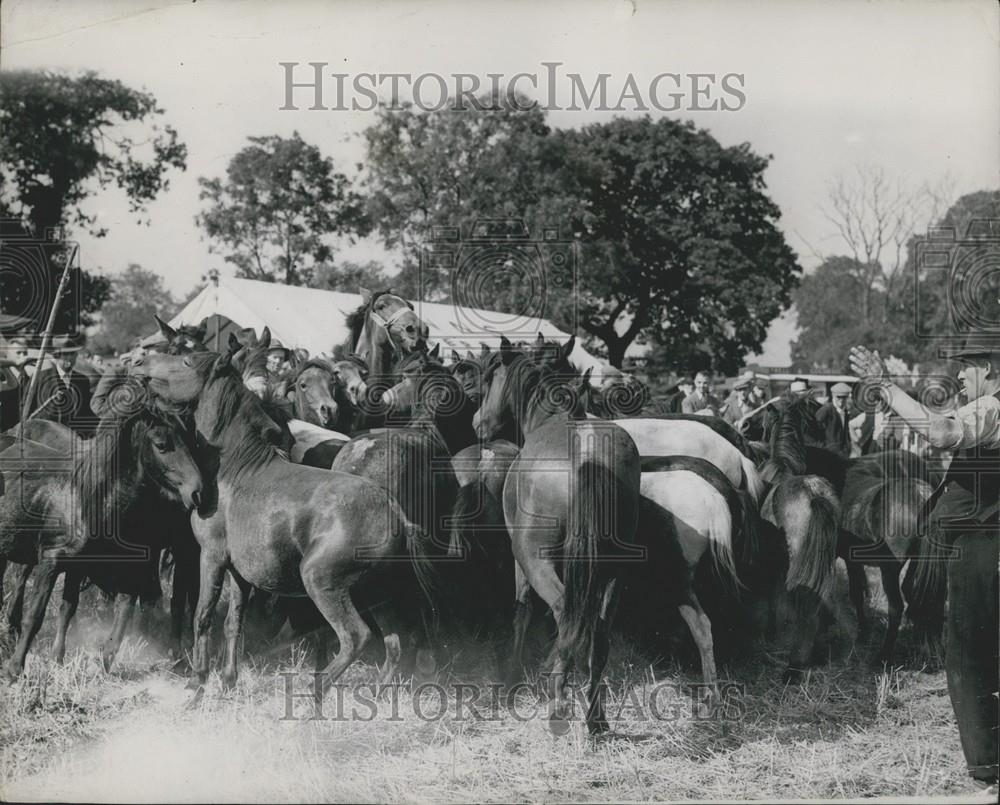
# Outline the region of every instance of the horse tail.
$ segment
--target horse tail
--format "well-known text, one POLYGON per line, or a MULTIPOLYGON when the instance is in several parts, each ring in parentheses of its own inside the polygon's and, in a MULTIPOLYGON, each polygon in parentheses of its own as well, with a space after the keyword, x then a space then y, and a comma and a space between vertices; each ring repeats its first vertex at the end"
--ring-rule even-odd
MULTIPOLYGON (((723 582, 731 584, 735 591, 745 587, 740 580, 737 570, 733 545, 734 534, 736 534, 737 524, 743 519, 738 510, 738 500, 728 501, 721 495, 723 504, 711 507, 708 524, 708 533, 709 549, 714 569, 723 582)), ((714 494, 719 494, 717 491, 713 490, 714 494)))
POLYGON ((931 518, 923 516, 923 505, 931 493, 929 484, 921 483, 917 494, 924 496, 918 511, 917 520, 912 533, 918 534, 916 554, 911 571, 914 580, 912 602, 917 610, 929 607, 939 608, 946 597, 946 579, 947 561, 953 557, 952 548, 944 543, 938 527, 931 527, 931 518))
POLYGON ((804 529, 799 533, 791 533, 785 528, 786 535, 789 545, 789 567, 786 579, 786 589, 791 592, 801 587, 812 591, 821 599, 825 596, 832 581, 839 532, 840 508, 838 500, 829 482, 817 476, 808 476, 797 480, 801 485, 798 490, 808 506, 808 518, 804 529))
POLYGON ((761 551, 760 530, 760 519, 757 500, 752 492, 747 489, 740 489, 735 492, 734 518, 735 534, 737 534, 740 545, 740 559, 742 564, 749 566, 757 563, 761 551))
POLYGON ((409 564, 421 593, 429 610, 430 618, 427 627, 437 623, 438 617, 438 605, 441 589, 439 574, 428 548, 431 543, 431 538, 421 526, 415 523, 406 521, 405 526, 406 545, 409 558, 409 564))
POLYGON ((583 662, 587 656, 598 617, 605 584, 613 574, 609 556, 599 556, 601 543, 607 541, 602 533, 603 524, 616 522, 618 501, 629 500, 629 492, 619 478, 608 468, 585 458, 576 469, 576 479, 563 551, 564 607, 559 639, 561 650, 583 662))
POLYGON ((765 483, 752 458, 750 458, 741 453, 740 459, 743 475, 743 482, 742 486, 752 497, 754 503, 759 506, 764 497, 765 491, 765 483))

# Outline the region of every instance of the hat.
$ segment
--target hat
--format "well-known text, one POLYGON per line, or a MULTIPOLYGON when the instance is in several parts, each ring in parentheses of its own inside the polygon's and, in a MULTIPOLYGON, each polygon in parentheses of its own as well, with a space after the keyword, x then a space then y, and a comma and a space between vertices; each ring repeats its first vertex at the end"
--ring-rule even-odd
POLYGON ((1000 334, 991 336, 984 334, 967 336, 960 347, 942 350, 945 358, 966 358, 987 356, 993 354, 1000 354, 1000 334))
POLYGON ((745 372, 736 379, 733 388, 735 390, 741 390, 749 388, 754 385, 755 377, 754 372, 745 372))
POLYGON ((292 352, 287 348, 276 338, 272 337, 266 351, 269 353, 273 351, 281 351, 288 357, 292 352))
POLYGON ((788 389, 793 392, 804 392, 809 390, 809 384, 807 380, 798 376, 792 380, 788 389))
POLYGON ((68 336, 54 336, 51 341, 51 350, 55 353, 62 353, 77 352, 83 349, 79 336, 66 335, 68 336))
POLYGON ((677 382, 677 386, 686 385, 694 385, 693 377, 688 376, 682 376, 677 382))
POLYGON ((847 383, 839 382, 832 386, 831 391, 832 396, 849 396, 852 392, 851 388, 847 383))

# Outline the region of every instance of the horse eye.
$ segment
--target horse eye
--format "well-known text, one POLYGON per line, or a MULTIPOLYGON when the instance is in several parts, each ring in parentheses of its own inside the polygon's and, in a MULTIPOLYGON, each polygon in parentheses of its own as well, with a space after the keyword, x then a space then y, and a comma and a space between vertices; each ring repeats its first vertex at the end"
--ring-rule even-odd
POLYGON ((160 452, 167 452, 170 446, 168 442, 164 441, 154 441, 154 447, 160 452))
POLYGON ((305 390, 306 390, 307 386, 305 382, 301 382, 303 383, 300 383, 300 389, 305 390))
POLYGON ((183 359, 183 365, 190 368, 192 366, 191 357, 186 355, 183 359))

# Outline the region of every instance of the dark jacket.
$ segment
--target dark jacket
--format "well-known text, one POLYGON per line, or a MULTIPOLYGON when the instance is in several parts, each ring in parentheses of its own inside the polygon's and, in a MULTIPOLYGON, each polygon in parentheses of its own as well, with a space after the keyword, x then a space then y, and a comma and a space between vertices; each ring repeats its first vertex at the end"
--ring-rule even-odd
POLYGON ((850 458, 851 444, 849 421, 852 416, 850 411, 844 412, 842 421, 840 410, 831 402, 827 402, 817 411, 816 420, 824 429, 824 447, 846 458, 850 458))

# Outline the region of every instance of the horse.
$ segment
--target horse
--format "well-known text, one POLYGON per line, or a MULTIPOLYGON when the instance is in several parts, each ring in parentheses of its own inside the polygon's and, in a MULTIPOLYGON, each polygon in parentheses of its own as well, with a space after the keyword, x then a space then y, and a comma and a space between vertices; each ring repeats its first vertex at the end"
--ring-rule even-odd
POLYGON ((528 599, 533 588, 552 610, 558 631, 551 682, 553 698, 549 714, 549 726, 556 735, 566 732, 569 709, 565 681, 575 662, 586 657, 589 671, 587 726, 592 735, 608 730, 601 693, 601 677, 609 651, 609 632, 619 594, 618 583, 620 559, 634 558, 640 479, 639 453, 630 436, 614 424, 585 419, 579 389, 547 368, 536 365, 529 356, 515 352, 507 339, 502 338, 499 356, 487 375, 488 388, 475 422, 480 437, 489 440, 513 429, 523 444, 507 475, 503 490, 503 508, 516 562, 515 662, 521 648, 529 616, 528 599))
POLYGON ((482 401, 483 392, 482 383, 484 368, 483 362, 469 351, 463 359, 456 350, 452 350, 452 362, 449 369, 461 386, 466 396, 477 409, 482 401))
MULTIPOLYGON (((888 664, 892 662, 895 644, 902 618, 905 597, 909 605, 907 613, 932 649, 938 648, 943 624, 944 587, 933 587, 934 574, 928 573, 925 565, 936 561, 927 535, 921 533, 921 513, 933 490, 928 467, 919 456, 904 450, 893 450, 872 453, 849 461, 842 497, 841 538, 837 551, 852 572, 865 565, 878 565, 888 603, 888 627, 875 662, 888 664), (899 580, 906 564, 910 567, 901 589, 899 580)), ((852 588, 861 637, 867 633, 862 586, 860 595, 852 588)))
POLYGON ((166 341, 167 345, 163 352, 173 355, 207 351, 208 347, 204 344, 205 332, 204 322, 200 326, 182 325, 176 329, 172 327, 157 316, 154 316, 160 331, 166 341))
MULTIPOLYGON (((134 373, 147 380, 151 393, 169 405, 194 405, 194 421, 201 437, 218 451, 219 465, 214 480, 214 499, 192 516, 192 526, 201 548, 201 584, 195 623, 196 700, 203 692, 209 669, 209 626, 227 571, 233 581, 225 628, 227 654, 222 679, 228 689, 235 684, 238 672, 238 650, 244 607, 251 585, 272 594, 310 598, 336 633, 340 644, 338 653, 325 668, 317 693, 321 695, 341 676, 372 638, 373 632, 352 601, 351 592, 367 575, 383 582, 395 559, 407 558, 406 565, 430 607, 434 597, 435 570, 426 553, 427 535, 406 517, 402 509, 385 488, 359 476, 292 464, 277 446, 282 433, 230 364, 233 357, 209 352, 182 356, 148 355, 135 362, 134 373)), ((390 642, 399 638, 383 632, 387 659, 382 678, 391 678, 397 653, 390 650, 390 642)))
MULTIPOLYGON (((347 316, 347 323, 350 331, 349 342, 343 346, 345 351, 355 354, 367 364, 369 373, 370 398, 377 403, 383 391, 395 384, 393 369, 396 362, 410 352, 425 350, 429 332, 427 327, 415 313, 412 304, 388 290, 373 292, 361 287, 362 305, 347 316)), ((373 427, 381 423, 376 419, 370 419, 364 426, 373 427)))
MULTIPOLYGON (((644 415, 639 413, 646 392, 638 383, 613 382, 598 389, 601 405, 601 414, 610 414, 610 420, 630 435, 644 458, 672 455, 686 455, 706 460, 718 467, 736 488, 745 491, 757 505, 763 500, 764 486, 760 478, 751 446, 730 424, 719 418, 685 414, 644 415)), ((575 343, 575 337, 561 345, 543 340, 537 341, 529 354, 544 365, 561 374, 571 375, 578 373, 569 358, 575 343)), ((499 360, 493 351, 480 359, 488 371, 499 360)), ((510 430, 502 437, 516 442, 518 436, 510 430)), ((595 397, 591 383, 588 387, 588 406, 595 397)))
POLYGON ((784 676, 786 682, 798 679, 810 661, 818 628, 821 607, 831 603, 841 508, 835 488, 827 478, 807 473, 806 438, 821 439, 820 429, 815 419, 816 400, 808 396, 774 402, 776 417, 770 431, 770 457, 765 461, 761 475, 771 487, 761 508, 761 517, 780 531, 785 541, 788 563, 784 586, 793 606, 793 634, 791 654, 784 676))
POLYGON ((406 356, 396 367, 401 381, 385 392, 382 398, 389 418, 405 420, 407 426, 434 425, 444 440, 450 453, 454 454, 477 441, 472 425, 472 419, 478 406, 470 399, 452 373, 430 353, 414 352, 406 356))
POLYGON ((0 502, 0 552, 7 560, 35 565, 36 580, 23 617, 21 631, 13 654, 3 668, 3 675, 12 681, 22 673, 26 656, 40 627, 56 578, 62 571, 67 573, 55 650, 58 660, 64 653, 66 631, 74 613, 83 575, 113 580, 108 584, 127 593, 117 601, 112 635, 101 651, 105 667, 109 667, 122 637, 132 605, 151 577, 156 581, 160 532, 148 528, 147 518, 164 496, 192 510, 200 504, 203 487, 202 474, 192 455, 185 427, 145 408, 127 418, 102 420, 93 439, 74 454, 70 468, 64 452, 35 442, 19 441, 0 453, 0 469, 4 474, 7 493, 0 502), (143 563, 137 572, 136 565, 122 560, 133 559, 143 563))

